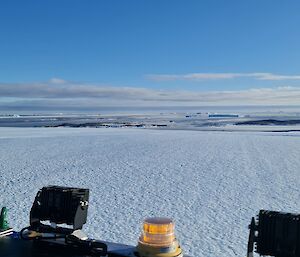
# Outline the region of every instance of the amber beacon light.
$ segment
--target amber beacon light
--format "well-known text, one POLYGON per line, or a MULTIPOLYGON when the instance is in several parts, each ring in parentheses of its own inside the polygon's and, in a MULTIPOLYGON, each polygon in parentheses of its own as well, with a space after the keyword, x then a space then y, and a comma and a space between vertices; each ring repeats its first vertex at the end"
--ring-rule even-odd
POLYGON ((177 240, 175 236, 175 223, 171 219, 167 218, 160 218, 148 218, 144 221, 143 226, 142 233, 139 239, 137 249, 139 256, 144 257, 183 257, 182 251, 177 240))

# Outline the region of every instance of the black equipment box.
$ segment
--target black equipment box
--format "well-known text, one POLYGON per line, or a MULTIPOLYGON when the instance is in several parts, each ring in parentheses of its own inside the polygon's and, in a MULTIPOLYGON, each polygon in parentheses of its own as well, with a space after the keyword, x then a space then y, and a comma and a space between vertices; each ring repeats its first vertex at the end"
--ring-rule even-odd
POLYGON ((30 225, 34 228, 40 226, 40 221, 47 221, 53 222, 57 224, 63 224, 73 225, 74 230, 81 229, 87 220, 87 216, 89 195, 89 190, 87 189, 65 187, 51 186, 43 187, 37 194, 30 213, 30 225))
POLYGON ((300 257, 300 214, 282 213, 273 211, 269 211, 261 210, 259 214, 258 234, 257 241, 257 252, 263 255, 281 256, 288 257, 300 257))

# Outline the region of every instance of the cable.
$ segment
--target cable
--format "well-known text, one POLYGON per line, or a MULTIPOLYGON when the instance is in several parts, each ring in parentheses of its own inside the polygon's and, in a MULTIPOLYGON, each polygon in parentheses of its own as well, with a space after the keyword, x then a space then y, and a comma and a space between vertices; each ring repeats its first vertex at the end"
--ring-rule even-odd
POLYGON ((29 230, 30 226, 29 226, 24 228, 20 231, 20 235, 21 239, 26 240, 32 240, 32 238, 26 237, 25 238, 23 234, 25 230, 29 230))
MULTIPOLYGON (((33 230, 30 230, 31 227, 29 226, 24 228, 20 231, 20 235, 21 239, 26 240, 43 239, 55 239, 64 238, 67 236, 63 235, 59 235, 55 233, 52 234, 54 235, 48 236, 44 236, 43 233, 38 232, 33 230), (24 236, 24 231, 26 231, 27 229, 30 234, 28 236, 24 236)), ((52 233, 47 233, 50 234, 52 233)))

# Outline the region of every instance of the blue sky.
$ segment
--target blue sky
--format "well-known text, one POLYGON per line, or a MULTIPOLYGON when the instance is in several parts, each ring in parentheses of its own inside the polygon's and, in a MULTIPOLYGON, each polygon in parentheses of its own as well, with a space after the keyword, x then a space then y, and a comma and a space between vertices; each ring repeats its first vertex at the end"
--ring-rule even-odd
POLYGON ((217 94, 243 94, 237 99, 232 99, 233 104, 245 103, 242 99, 255 95, 255 99, 250 100, 245 104, 262 104, 264 92, 269 92, 271 100, 266 104, 300 104, 300 35, 299 31, 300 19, 300 1, 262 0, 205 0, 201 1, 153 0, 88 0, 72 0, 24 1, 6 0, 0 2, 0 104, 48 99, 76 98, 89 99, 94 91, 93 101, 113 103, 125 97, 124 105, 134 105, 138 102, 145 102, 149 105, 159 102, 184 102, 190 104, 207 104, 206 93, 211 104, 231 104, 212 96, 217 94), (161 91, 169 96, 161 98, 161 91), (255 92, 261 94, 256 97, 255 92))

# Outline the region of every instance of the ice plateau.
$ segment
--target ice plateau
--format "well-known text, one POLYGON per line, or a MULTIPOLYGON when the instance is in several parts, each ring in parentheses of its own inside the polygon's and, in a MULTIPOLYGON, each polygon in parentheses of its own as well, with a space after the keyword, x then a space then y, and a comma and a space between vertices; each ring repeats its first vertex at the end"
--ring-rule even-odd
POLYGON ((247 227, 251 218, 261 209, 268 209, 291 212, 300 212, 300 133, 222 132, 177 131, 133 129, 55 128, 0 128, 0 203, 9 207, 9 223, 17 230, 28 225, 30 208, 38 189, 46 185, 60 185, 90 188, 90 201, 88 221, 84 229, 91 237, 106 240, 135 245, 139 237, 142 220, 149 216, 166 216, 174 218, 176 222, 177 235, 185 252, 193 257, 238 256, 245 256, 248 233, 247 227))

